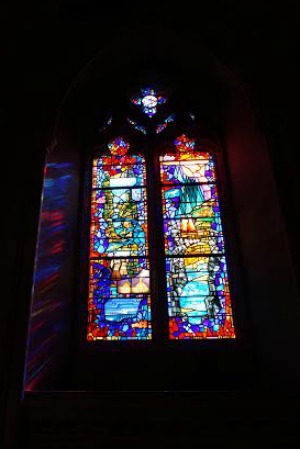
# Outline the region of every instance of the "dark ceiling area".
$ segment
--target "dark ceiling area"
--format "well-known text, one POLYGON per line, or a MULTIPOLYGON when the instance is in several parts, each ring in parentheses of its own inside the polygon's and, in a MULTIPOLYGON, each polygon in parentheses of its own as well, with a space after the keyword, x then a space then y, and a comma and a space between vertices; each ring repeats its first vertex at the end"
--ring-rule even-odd
MULTIPOLYGON (((257 115, 258 122, 270 146, 270 152, 289 233, 296 248, 298 244, 296 236, 299 223, 295 218, 293 205, 296 201, 297 165, 290 162, 298 152, 299 94, 299 44, 299 5, 297 1, 275 2, 226 1, 220 2, 187 2, 183 3, 165 2, 159 4, 143 2, 121 2, 53 0, 40 2, 5 2, 2 17, 2 40, 5 80, 4 98, 6 130, 11 143, 16 139, 15 130, 16 125, 19 133, 27 136, 34 123, 34 133, 38 141, 41 135, 43 147, 49 145, 56 115, 63 98, 75 79, 89 62, 102 48, 133 32, 142 39, 146 36, 155 36, 164 30, 162 44, 168 33, 193 41, 206 48, 240 79, 250 97, 257 115), (46 122, 49 127, 47 133, 43 130, 46 122)), ((23 165, 31 164, 30 158, 35 155, 25 154, 17 141, 13 144, 23 165)))

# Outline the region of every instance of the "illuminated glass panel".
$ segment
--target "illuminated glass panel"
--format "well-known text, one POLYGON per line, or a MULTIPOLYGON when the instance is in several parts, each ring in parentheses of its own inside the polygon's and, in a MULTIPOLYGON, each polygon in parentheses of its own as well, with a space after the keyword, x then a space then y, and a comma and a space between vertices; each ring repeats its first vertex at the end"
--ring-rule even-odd
POLYGON ((165 103, 167 101, 166 97, 162 95, 157 93, 155 89, 151 88, 146 88, 141 90, 141 96, 132 98, 131 101, 133 104, 141 107, 144 114, 145 113, 148 117, 152 117, 156 114, 158 106, 165 103))
POLYGON ((166 118, 163 123, 158 125, 156 129, 156 134, 160 133, 166 129, 169 123, 170 123, 174 122, 175 118, 175 114, 172 114, 166 118))
POLYGON ((105 122, 104 125, 99 128, 99 132, 101 132, 107 129, 112 123, 112 119, 113 119, 111 115, 105 122))
POLYGON ((129 144, 123 138, 117 138, 108 145, 110 153, 94 159, 93 163, 92 184, 90 243, 89 299, 88 340, 142 340, 151 338, 151 316, 148 247, 147 232, 147 213, 145 175, 145 162, 143 156, 128 154, 129 144))
POLYGON ((147 134, 147 131, 145 127, 140 125, 138 125, 136 121, 128 117, 127 119, 128 123, 129 123, 138 131, 144 134, 147 134))
POLYGON ((233 325, 231 304, 225 255, 225 251, 213 154, 195 150, 195 141, 183 135, 175 140, 176 152, 164 154, 160 159, 160 170, 162 186, 162 205, 164 228, 166 263, 168 305, 170 339, 193 339, 234 338, 235 334, 233 325))

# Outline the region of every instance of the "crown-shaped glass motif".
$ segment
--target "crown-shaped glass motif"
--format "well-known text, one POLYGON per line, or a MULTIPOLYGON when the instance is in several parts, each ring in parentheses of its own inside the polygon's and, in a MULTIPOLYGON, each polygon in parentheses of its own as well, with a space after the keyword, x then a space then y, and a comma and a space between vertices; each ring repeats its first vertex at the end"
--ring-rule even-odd
POLYGON ((174 143, 177 151, 179 152, 183 152, 191 150, 194 150, 195 144, 195 140, 193 139, 188 138, 185 134, 183 134, 176 139, 175 139, 174 143))

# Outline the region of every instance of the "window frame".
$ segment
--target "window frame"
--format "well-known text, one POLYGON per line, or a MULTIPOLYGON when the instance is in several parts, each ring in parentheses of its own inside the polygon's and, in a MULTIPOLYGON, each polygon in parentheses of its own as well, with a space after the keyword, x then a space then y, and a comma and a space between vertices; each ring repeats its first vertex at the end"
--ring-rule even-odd
MULTIPOLYGON (((90 140, 86 145, 86 152, 82 152, 82 166, 80 196, 82 206, 79 211, 79 226, 77 303, 74 330, 73 360, 77 367, 77 378, 85 385, 84 379, 93 377, 98 389, 98 377, 105 378, 112 389, 132 389, 131 379, 136 371, 134 366, 143 366, 146 374, 141 388, 146 390, 177 389, 185 388, 197 389, 202 381, 212 389, 217 381, 219 366, 226 366, 226 372, 234 371, 249 351, 249 334, 246 324, 246 308, 239 259, 237 229, 232 204, 229 174, 224 146, 219 139, 204 130, 201 124, 193 124, 190 129, 175 122, 174 126, 151 138, 137 133, 128 127, 124 128, 119 126, 113 127, 95 138, 95 143, 90 140), (234 327, 236 332, 236 338, 174 340, 168 339, 169 329, 168 318, 165 322, 165 338, 153 338, 149 340, 103 340, 87 341, 89 266, 89 253, 92 179, 92 164, 94 158, 107 151, 106 144, 118 135, 130 141, 130 152, 144 154, 146 161, 146 175, 148 206, 148 221, 152 221, 149 206, 149 191, 151 187, 147 157, 152 158, 153 166, 159 178, 159 149, 156 150, 156 162, 149 150, 150 145, 154 146, 155 141, 162 141, 157 146, 162 147, 166 141, 170 142, 183 133, 192 138, 201 138, 210 144, 214 157, 223 231, 225 238, 225 251, 229 280, 234 327), (187 371, 177 375, 176 379, 170 380, 173 373, 169 370, 176 364, 181 364, 187 367, 187 371), (203 363, 214 367, 212 376, 200 373, 203 363), (99 368, 90 375, 87 368, 91 369, 97 361, 105 367, 105 372, 99 368), (120 371, 116 385, 116 369, 120 371), (138 150, 144 146, 144 152, 138 150), (118 368, 121 362, 123 368, 118 368)), ((154 336, 155 322, 154 324, 155 308, 154 292, 152 291, 152 331, 154 336)), ((154 265, 150 255, 150 269, 152 274, 151 285, 153 291, 153 278, 159 268, 154 265)), ((236 383, 235 376, 228 375, 227 384, 236 383)), ((149 227, 149 246, 151 246, 151 235, 154 230, 149 227)), ((164 306, 167 314, 168 301, 166 295, 164 306)), ((163 233, 161 239, 161 249, 164 254, 163 233)), ((160 195, 160 187, 155 190, 160 195)), ((161 263, 164 267, 165 262, 164 257, 161 263)))
POLYGON ((175 138, 181 134, 180 126, 177 130, 176 123, 172 129, 159 134, 140 135, 127 128, 123 133, 113 129, 96 140, 104 140, 91 151, 85 159, 84 178, 82 189, 83 193, 81 225, 81 239, 80 247, 86 255, 81 257, 80 265, 81 265, 80 273, 84 272, 84 288, 82 294, 84 299, 80 299, 80 317, 81 325, 80 340, 86 340, 86 330, 87 324, 83 325, 82 321, 87 322, 88 286, 89 282, 89 254, 91 195, 92 189, 92 165, 95 158, 107 153, 107 143, 114 137, 121 136, 129 141, 130 145, 129 153, 140 153, 145 157, 146 173, 146 185, 148 209, 148 233, 151 282, 152 339, 146 340, 99 340, 89 341, 87 345, 114 346, 137 346, 146 347, 150 345, 157 346, 168 346, 173 343, 185 346, 214 345, 218 342, 236 341, 240 339, 241 329, 239 317, 241 313, 237 304, 243 300, 237 300, 236 296, 237 272, 233 267, 237 266, 237 258, 236 238, 231 210, 226 169, 223 152, 219 141, 215 138, 207 137, 201 138, 201 126, 195 125, 191 131, 187 130, 186 134, 197 140, 201 139, 207 147, 202 151, 208 151, 212 153, 214 158, 216 174, 216 183, 219 195, 222 225, 225 243, 225 254, 227 265, 233 320, 237 338, 172 340, 168 338, 169 334, 168 315, 165 277, 159 275, 159 281, 160 287, 164 286, 164 300, 159 305, 157 300, 158 291, 156 279, 158 273, 165 273, 164 237, 162 230, 161 191, 159 157, 168 145, 172 145, 175 138), (160 231, 158 237, 151 223, 159 221, 160 231), (159 258, 154 254, 157 250, 160 254, 159 258))

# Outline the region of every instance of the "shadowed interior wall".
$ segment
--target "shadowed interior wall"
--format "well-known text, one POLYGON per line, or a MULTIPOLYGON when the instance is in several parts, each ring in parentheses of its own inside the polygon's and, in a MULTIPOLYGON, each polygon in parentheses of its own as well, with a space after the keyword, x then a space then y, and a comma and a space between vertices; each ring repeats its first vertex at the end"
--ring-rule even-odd
POLYGON ((239 231, 239 244, 244 270, 243 284, 246 292, 252 331, 252 338, 257 361, 258 376, 264 388, 291 389, 300 386, 299 367, 294 366, 291 361, 299 350, 299 328, 297 323, 299 318, 294 308, 297 298, 296 282, 280 203, 268 147, 253 111, 250 101, 243 92, 243 86, 237 87, 231 82, 231 92, 226 119, 224 138, 226 142, 227 155, 233 194, 234 211, 239 231))

